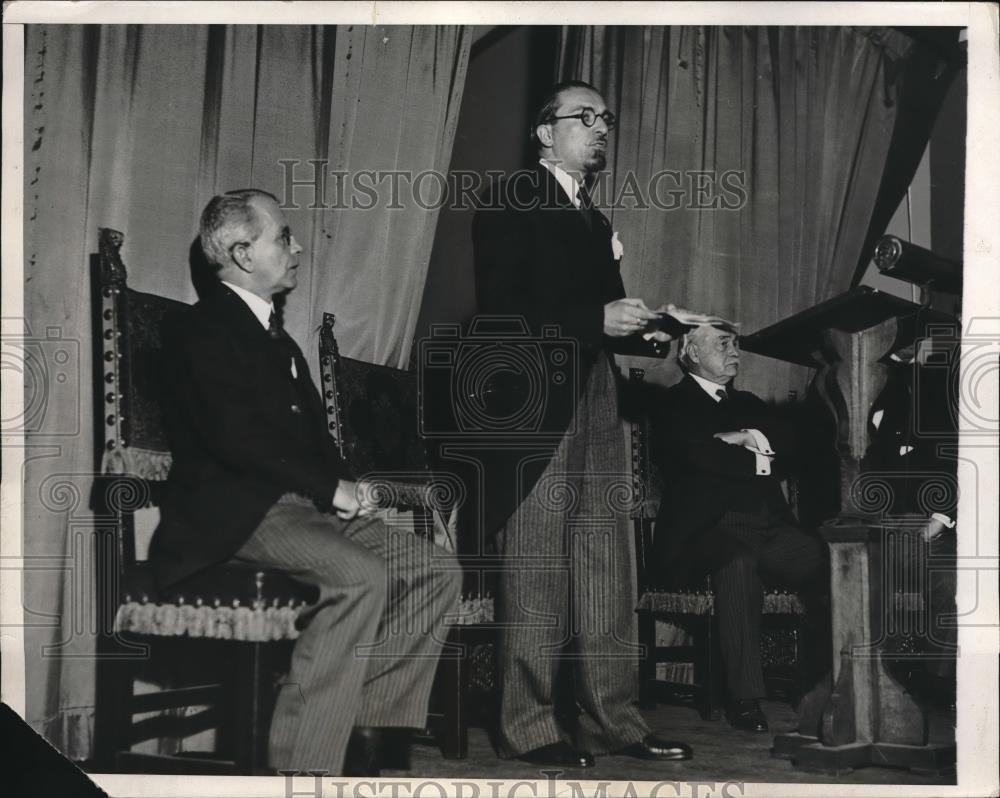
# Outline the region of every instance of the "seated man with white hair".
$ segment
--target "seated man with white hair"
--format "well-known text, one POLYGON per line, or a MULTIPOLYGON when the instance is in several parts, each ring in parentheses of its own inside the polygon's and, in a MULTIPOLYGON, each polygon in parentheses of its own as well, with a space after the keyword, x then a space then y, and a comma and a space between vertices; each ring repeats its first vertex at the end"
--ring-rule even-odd
POLYGON ((655 558, 665 583, 690 585, 693 579, 710 573, 715 593, 721 645, 730 701, 727 716, 736 729, 766 733, 768 723, 758 702, 765 694, 760 655, 760 632, 763 597, 762 579, 776 579, 785 585, 822 584, 826 550, 819 539, 800 530, 782 492, 774 468, 791 447, 791 437, 764 402, 752 393, 734 390, 731 384, 739 372, 740 356, 737 326, 720 320, 694 328, 682 339, 679 359, 686 376, 667 391, 655 410, 652 454, 664 478, 665 488, 654 531, 655 558))

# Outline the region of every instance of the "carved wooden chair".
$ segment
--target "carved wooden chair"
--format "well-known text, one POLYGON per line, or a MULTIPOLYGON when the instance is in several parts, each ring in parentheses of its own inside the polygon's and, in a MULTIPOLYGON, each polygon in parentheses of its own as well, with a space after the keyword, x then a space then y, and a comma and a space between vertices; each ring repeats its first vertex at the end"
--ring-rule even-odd
POLYGON ((97 771, 248 775, 264 770, 268 727, 278 678, 287 668, 298 609, 312 598, 305 589, 279 572, 235 565, 218 566, 167 592, 158 593, 137 539, 137 529, 155 524, 156 507, 171 461, 159 408, 161 338, 165 325, 182 322, 186 304, 129 288, 120 251, 125 236, 115 230, 100 229, 98 253, 91 260, 94 357, 96 472, 92 501, 96 547, 98 620, 94 766, 97 771), (210 729, 215 730, 213 751, 183 751, 183 738, 210 729), (138 752, 133 746, 145 742, 157 750, 138 752))
MULTIPOLYGON (((650 402, 655 400, 651 387, 643 384, 644 370, 632 368, 625 386, 623 409, 630 428, 632 472, 637 494, 645 498, 632 510, 638 561, 638 600, 639 640, 644 652, 640 664, 640 704, 645 708, 654 708, 658 700, 693 701, 704 719, 718 720, 723 714, 724 675, 719 644, 713 592, 709 578, 688 590, 664 590, 657 587, 652 558, 653 524, 662 494, 662 482, 648 451, 650 439, 650 402), (683 634, 674 636, 686 642, 658 640, 658 620, 672 624, 683 634), (665 665, 663 676, 657 676, 658 665, 665 665), (693 681, 682 678, 689 674, 693 681), (685 668, 670 667, 685 664, 685 668)), ((798 596, 786 590, 767 590, 763 600, 764 623, 761 645, 766 685, 770 693, 782 693, 794 699, 805 691, 802 649, 802 620, 805 608, 798 596)))
MULTIPOLYGON (((419 381, 417 372, 373 364, 341 356, 334 333, 335 315, 324 313, 319 345, 322 391, 328 417, 328 430, 336 441, 344 459, 357 476, 374 484, 380 508, 389 511, 387 523, 412 524, 414 533, 428 537, 448 549, 456 551, 456 518, 464 487, 454 475, 435 470, 419 427, 419 381)), ((482 645, 483 630, 493 621, 492 598, 480 594, 464 597, 450 619, 449 638, 440 659, 429 719, 429 730, 438 741, 446 758, 464 758, 467 753, 467 736, 471 718, 470 705, 477 675, 485 672, 482 660, 490 654, 482 645)))

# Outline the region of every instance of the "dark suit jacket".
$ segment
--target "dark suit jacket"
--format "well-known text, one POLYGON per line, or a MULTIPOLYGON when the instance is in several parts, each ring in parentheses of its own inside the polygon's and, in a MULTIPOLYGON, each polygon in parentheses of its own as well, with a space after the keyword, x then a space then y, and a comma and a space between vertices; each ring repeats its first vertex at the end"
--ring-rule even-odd
MULTIPOLYGON (((574 407, 592 366, 613 346, 620 352, 642 345, 603 335, 604 304, 626 296, 617 262, 612 255, 610 223, 602 213, 594 209, 589 226, 584 213, 575 208, 549 171, 540 166, 535 172, 524 171, 497 185, 483 199, 472 223, 478 308, 480 314, 521 316, 535 337, 541 336, 543 325, 557 325, 574 350, 575 378, 560 385, 547 381, 540 399, 545 405, 540 427, 542 436, 511 435, 509 452, 484 455, 487 491, 484 500, 485 531, 490 534, 516 510, 519 480, 523 498, 539 478, 572 418, 574 407), (533 444, 549 452, 527 462, 523 473, 516 469, 533 444)), ((517 392, 514 383, 504 384, 501 376, 497 391, 517 392)))
POLYGON ((792 444, 789 433, 778 424, 768 406, 752 393, 729 389, 730 400, 722 404, 715 401, 687 374, 681 381, 666 392, 654 408, 651 454, 664 479, 664 494, 657 516, 654 534, 654 553, 660 577, 665 584, 684 584, 723 565, 734 553, 735 541, 714 525, 729 511, 757 512, 767 510, 788 521, 794 521, 775 474, 780 456, 787 456, 792 444), (717 432, 756 428, 765 435, 775 453, 771 477, 756 476, 754 454, 743 447, 727 444, 713 437, 717 432))
POLYGON ((871 442, 862 465, 863 472, 888 486, 891 492, 886 513, 890 515, 942 513, 955 520, 958 496, 957 473, 957 386, 947 365, 920 366, 916 363, 891 362, 885 387, 873 403, 869 417, 869 431, 871 442), (877 428, 872 420, 878 410, 883 413, 877 428))
POLYGON ((274 340, 237 295, 219 282, 165 333, 163 412, 173 459, 161 506, 161 521, 152 542, 151 558, 159 584, 167 586, 212 564, 228 560, 250 536, 271 506, 287 491, 313 497, 319 507, 329 509, 339 479, 351 477, 325 428, 323 406, 299 347, 289 338, 274 340), (290 363, 294 356, 298 379, 292 379, 290 363))

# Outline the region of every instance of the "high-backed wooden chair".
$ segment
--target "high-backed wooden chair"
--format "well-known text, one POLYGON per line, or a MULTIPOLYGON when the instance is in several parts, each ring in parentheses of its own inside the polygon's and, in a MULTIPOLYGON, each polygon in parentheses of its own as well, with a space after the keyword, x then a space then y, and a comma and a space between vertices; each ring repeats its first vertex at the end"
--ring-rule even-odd
MULTIPOLYGON (((643 383, 644 370, 632 368, 626 385, 623 407, 630 429, 632 474, 643 502, 637 503, 633 515, 638 563, 638 599, 639 641, 645 651, 640 663, 640 704, 646 708, 653 708, 658 700, 693 701, 704 719, 718 720, 723 713, 724 679, 712 588, 708 577, 686 590, 665 590, 658 587, 652 555, 653 524, 662 494, 662 482, 650 455, 650 403, 655 401, 655 389, 643 383), (664 621, 679 627, 687 641, 674 644, 657 640, 657 621, 664 621), (677 672, 666 669, 666 678, 657 677, 657 666, 662 663, 673 664, 689 663, 692 682, 677 678, 677 672)), ((763 605, 764 619, 761 646, 766 685, 770 693, 783 693, 793 699, 802 694, 806 686, 802 660, 802 617, 806 609, 796 594, 784 590, 767 590, 763 605)))
MULTIPOLYGON (((418 414, 420 406, 418 374, 412 370, 397 369, 341 356, 334 333, 335 315, 326 312, 320 334, 320 367, 323 397, 328 415, 328 428, 356 476, 375 484, 380 507, 391 512, 388 523, 412 523, 414 533, 429 537, 449 550, 456 551, 455 525, 463 488, 456 476, 435 470, 421 434, 418 414)), ((428 727, 439 742, 445 758, 464 758, 466 754, 472 689, 490 667, 482 661, 491 654, 485 644, 490 642, 493 616, 492 598, 479 595, 464 597, 450 618, 449 637, 439 663, 428 727)))
POLYGON ((94 767, 96 771, 248 775, 265 770, 267 732, 279 675, 287 668, 298 609, 312 598, 307 590, 278 572, 235 565, 217 566, 166 592, 158 592, 136 539, 137 529, 155 508, 172 459, 160 416, 161 340, 166 325, 183 323, 186 304, 129 288, 120 250, 125 236, 114 230, 100 229, 98 253, 91 260, 94 355, 96 474, 92 496, 97 568, 98 629, 94 767), (215 730, 214 751, 183 751, 183 738, 208 729, 215 730), (135 744, 155 740, 155 752, 133 751, 135 744))

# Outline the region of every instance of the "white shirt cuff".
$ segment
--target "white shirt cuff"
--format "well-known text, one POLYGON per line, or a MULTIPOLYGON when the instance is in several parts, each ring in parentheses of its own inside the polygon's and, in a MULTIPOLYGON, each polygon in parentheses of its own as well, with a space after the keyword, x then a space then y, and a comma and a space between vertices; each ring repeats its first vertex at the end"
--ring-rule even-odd
POLYGON ((944 514, 940 513, 932 513, 931 518, 939 521, 947 527, 947 528, 952 529, 956 527, 956 521, 944 514))
POLYGON ((774 455, 773 451, 766 436, 758 430, 754 429, 744 429, 743 432, 748 432, 753 438, 756 445, 752 447, 748 446, 744 447, 755 454, 755 475, 767 476, 771 474, 771 460, 774 455))

